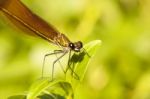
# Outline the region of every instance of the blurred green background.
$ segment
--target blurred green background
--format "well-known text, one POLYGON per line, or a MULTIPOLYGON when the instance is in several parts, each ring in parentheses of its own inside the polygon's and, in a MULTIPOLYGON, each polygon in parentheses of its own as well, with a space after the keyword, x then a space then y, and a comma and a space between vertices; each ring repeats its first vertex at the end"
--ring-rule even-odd
MULTIPOLYGON (((98 49, 96 54, 91 61, 86 76, 79 89, 75 93, 76 99, 150 99, 150 0, 41 0, 20 0, 23 2, 34 12, 44 19, 48 22, 52 24, 61 32, 65 34, 73 41, 80 40, 86 43, 93 40, 98 39, 102 40, 102 46, 98 49)), ((9 96, 18 94, 22 93, 26 93, 33 82, 41 76, 41 71, 43 58, 46 53, 53 50, 54 46, 45 41, 41 39, 25 35, 11 28, 8 24, 3 17, 0 17, 0 99, 5 99, 9 96)))

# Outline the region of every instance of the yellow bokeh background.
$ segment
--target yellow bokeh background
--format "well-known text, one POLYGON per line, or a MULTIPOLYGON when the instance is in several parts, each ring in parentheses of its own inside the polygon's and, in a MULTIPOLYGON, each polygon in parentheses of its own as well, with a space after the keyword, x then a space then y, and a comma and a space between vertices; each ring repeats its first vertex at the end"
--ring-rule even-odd
MULTIPOLYGON (((53 24, 58 30, 68 36, 72 41, 76 41, 80 40, 86 43, 93 40, 98 39, 102 40, 102 44, 93 58, 92 58, 87 72, 85 78, 80 87, 75 93, 75 99, 150 99, 150 9, 150 0, 20 0, 25 4, 35 13, 41 17, 49 23, 53 24)), ((0 16, 0 99, 5 99, 9 96, 24 93, 26 93, 33 82, 41 76, 42 61, 44 56, 47 52, 51 51, 56 48, 44 40, 30 36, 28 36, 13 29, 5 19, 3 16, 0 16)))

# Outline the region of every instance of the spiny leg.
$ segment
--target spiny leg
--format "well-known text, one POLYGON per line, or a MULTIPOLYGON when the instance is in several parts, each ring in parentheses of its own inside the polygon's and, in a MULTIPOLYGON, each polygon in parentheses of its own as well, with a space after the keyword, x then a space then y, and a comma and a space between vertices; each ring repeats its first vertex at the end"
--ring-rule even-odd
POLYGON ((87 51, 83 48, 83 51, 90 59, 91 55, 90 57, 89 53, 87 53, 87 51))
POLYGON ((72 78, 74 74, 75 77, 74 78, 78 80, 81 79, 79 77, 73 69, 72 67, 71 69, 71 63, 70 65, 71 59, 71 49, 69 52, 68 65, 65 72, 65 75, 70 68, 71 72, 72 78))
MULTIPOLYGON (((64 74, 65 74, 65 71, 59 59, 58 61, 59 63, 64 74)), ((56 53, 55 55, 58 60, 58 57, 56 53)), ((57 51, 61 51, 59 50, 54 50, 57 51)))
POLYGON ((69 54, 67 66, 65 73, 67 73, 67 71, 71 68, 70 66, 71 64, 70 63, 71 59, 70 61, 71 57, 71 51, 69 51, 69 54))
POLYGON ((64 53, 53 62, 52 71, 52 77, 51 81, 53 81, 54 73, 54 67, 56 62, 60 60, 63 56, 67 54, 68 51, 61 50, 63 51, 60 53, 64 53))
POLYGON ((44 56, 43 64, 42 69, 42 78, 44 77, 43 73, 44 75, 44 71, 45 61, 46 57, 52 55, 62 53, 62 50, 56 50, 55 52, 55 49, 53 53, 49 53, 44 56))

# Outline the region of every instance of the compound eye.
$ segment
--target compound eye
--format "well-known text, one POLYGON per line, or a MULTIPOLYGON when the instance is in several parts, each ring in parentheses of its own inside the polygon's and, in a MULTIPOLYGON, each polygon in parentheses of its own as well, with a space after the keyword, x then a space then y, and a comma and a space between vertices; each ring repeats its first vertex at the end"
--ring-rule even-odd
POLYGON ((69 43, 69 47, 72 49, 76 48, 75 47, 73 43, 69 43))
POLYGON ((77 44, 79 49, 81 49, 83 46, 82 42, 80 41, 78 41, 77 44))

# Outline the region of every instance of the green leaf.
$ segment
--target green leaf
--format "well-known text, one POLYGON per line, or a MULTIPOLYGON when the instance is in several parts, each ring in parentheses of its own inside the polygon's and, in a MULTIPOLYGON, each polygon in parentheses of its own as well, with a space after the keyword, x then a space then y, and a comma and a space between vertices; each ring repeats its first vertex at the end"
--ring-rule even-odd
POLYGON ((39 96, 38 95, 38 99, 64 99, 66 98, 58 94, 44 94, 39 96))
POLYGON ((56 84, 62 81, 60 80, 58 80, 50 81, 50 78, 43 78, 41 79, 40 79, 33 84, 30 89, 27 96, 27 99, 35 99, 39 94, 40 96, 40 93, 47 89, 47 88, 56 84))
POLYGON ((26 95, 14 95, 16 96, 11 96, 6 99, 26 99, 26 95))
POLYGON ((81 55, 81 59, 79 56, 78 60, 82 59, 84 57, 83 61, 79 61, 77 64, 76 62, 75 71, 79 76, 81 82, 82 81, 85 75, 85 71, 86 72, 88 67, 88 63, 89 63, 91 59, 94 55, 98 46, 100 46, 101 42, 100 40, 97 40, 93 41, 85 45, 84 48, 86 52, 87 53, 83 52, 85 55, 82 55, 82 53, 79 55, 81 55))
MULTIPOLYGON (((36 97, 40 98, 41 99, 44 97, 48 97, 48 95, 46 94, 40 94, 46 92, 50 94, 48 91, 48 89, 51 90, 53 90, 53 86, 55 90, 56 90, 58 91, 54 93, 57 93, 62 94, 60 93, 59 93, 58 89, 60 88, 64 89, 62 90, 65 91, 65 95, 64 93, 63 96, 68 97, 74 96, 72 95, 73 93, 72 87, 68 82, 64 82, 66 81, 55 79, 57 80, 50 81, 50 78, 42 78, 44 79, 40 79, 33 84, 30 89, 27 96, 27 99, 36 99, 36 97), (54 87, 55 86, 57 87, 54 87)), ((57 96, 57 98, 54 98, 56 99, 58 98, 59 99, 58 96, 60 95, 56 94, 54 95, 57 96)), ((55 96, 53 95, 49 95, 49 97, 55 96)), ((66 99, 68 99, 67 97, 66 99)))
POLYGON ((88 67, 88 63, 89 63, 91 59, 94 55, 98 46, 100 46, 101 42, 100 40, 96 40, 94 41, 93 41, 87 44, 85 44, 84 49, 81 53, 77 53, 73 54, 72 59, 71 57, 71 62, 70 69, 72 69, 71 73, 73 77, 70 76, 70 74, 67 74, 67 81, 73 84, 74 84, 75 81, 77 83, 79 79, 80 83, 83 79, 85 75, 85 71, 86 72, 88 67), (71 79, 74 78, 76 79, 71 79))

